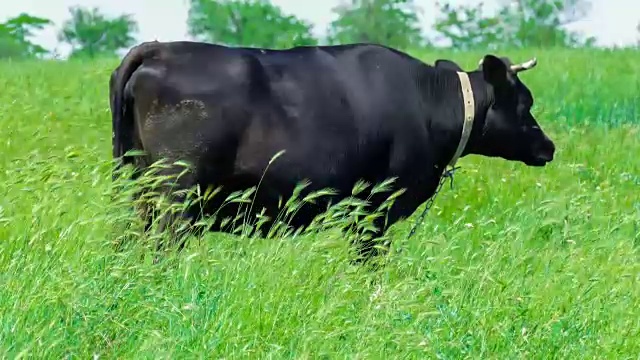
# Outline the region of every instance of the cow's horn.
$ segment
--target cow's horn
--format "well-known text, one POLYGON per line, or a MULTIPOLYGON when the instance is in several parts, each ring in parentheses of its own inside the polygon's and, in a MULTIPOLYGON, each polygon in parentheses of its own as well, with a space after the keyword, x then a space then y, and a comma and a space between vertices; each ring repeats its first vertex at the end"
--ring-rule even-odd
MULTIPOLYGON (((537 58, 535 57, 530 60, 524 63, 520 64, 511 65, 510 68, 513 72, 517 73, 523 71, 529 70, 533 68, 537 65, 537 58)), ((483 66, 484 58, 481 58, 478 63, 479 66, 483 66)))
POLYGON ((529 70, 533 68, 537 65, 537 60, 535 57, 530 60, 524 63, 520 64, 516 64, 511 66, 511 70, 516 73, 523 71, 529 70))

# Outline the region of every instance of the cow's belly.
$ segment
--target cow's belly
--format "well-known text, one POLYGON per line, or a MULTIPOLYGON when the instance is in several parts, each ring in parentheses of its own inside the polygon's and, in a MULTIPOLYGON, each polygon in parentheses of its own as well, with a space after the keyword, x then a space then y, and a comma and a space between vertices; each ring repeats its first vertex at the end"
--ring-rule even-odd
POLYGON ((391 147, 383 138, 362 141, 363 135, 358 133, 348 126, 337 130, 330 130, 317 126, 312 130, 310 126, 301 130, 302 125, 293 130, 273 127, 265 131, 255 130, 246 131, 240 142, 235 162, 234 173, 245 175, 259 176, 261 181, 270 180, 280 184, 285 184, 289 187, 294 186, 301 181, 310 181, 310 188, 317 189, 328 187, 350 191, 355 182, 359 180, 374 181, 388 174, 391 147))
MULTIPOLYGON (((209 169, 199 178, 201 186, 221 186, 224 190, 217 196, 219 200, 210 202, 208 213, 217 212, 220 217, 235 216, 243 207, 239 204, 226 204, 220 213, 221 201, 231 193, 244 191, 251 187, 257 187, 258 191, 250 197, 253 201, 252 212, 259 212, 266 208, 266 215, 275 218, 282 210, 286 203, 293 195, 297 186, 306 183, 306 187, 299 192, 298 201, 312 192, 329 188, 338 192, 334 197, 326 195, 316 200, 315 204, 308 204, 297 210, 295 218, 289 220, 295 226, 306 225, 314 217, 325 210, 328 202, 336 203, 338 199, 350 194, 356 182, 361 179, 372 183, 382 180, 388 173, 388 154, 383 151, 377 151, 381 156, 373 156, 372 144, 364 148, 358 148, 356 143, 343 138, 334 138, 330 144, 322 136, 310 138, 306 134, 295 137, 273 135, 251 138, 245 137, 234 154, 233 150, 227 152, 229 157, 235 156, 233 169, 214 168, 208 160, 202 164, 209 169)), ((244 210, 248 210, 249 206, 245 203, 244 210)))

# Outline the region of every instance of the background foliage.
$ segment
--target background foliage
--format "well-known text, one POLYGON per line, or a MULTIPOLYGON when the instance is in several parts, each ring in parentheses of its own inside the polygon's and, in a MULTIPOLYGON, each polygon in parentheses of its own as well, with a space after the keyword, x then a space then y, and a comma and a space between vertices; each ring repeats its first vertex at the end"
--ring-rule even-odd
POLYGON ((23 13, 15 17, 9 19, 3 23, 0 23, 0 59, 5 58, 24 58, 41 56, 47 52, 44 48, 31 42, 28 38, 32 37, 34 31, 41 30, 47 25, 51 24, 50 20, 33 16, 23 13))
POLYGON ((113 55, 117 50, 129 47, 134 44, 135 40, 134 35, 138 28, 137 23, 131 15, 123 15, 110 19, 100 13, 99 8, 93 8, 89 9, 75 6, 69 9, 71 17, 63 25, 63 27, 59 34, 59 40, 71 45, 73 49, 71 55, 73 57, 94 57, 100 55, 113 55))
MULTIPOLYGON (((498 12, 488 15, 483 12, 483 3, 466 6, 453 6, 447 1, 438 1, 438 12, 434 14, 425 13, 413 0, 346 0, 333 10, 335 18, 326 29, 314 30, 310 23, 285 12, 268 0, 190 0, 187 24, 189 35, 196 39, 230 45, 281 48, 303 45, 372 42, 407 50, 425 50, 437 48, 447 48, 462 51, 481 49, 492 51, 519 48, 578 48, 595 46, 595 39, 570 30, 570 25, 584 18, 591 10, 590 0, 501 0, 498 12), (419 25, 423 16, 434 17, 433 35, 427 35, 419 25)), ((110 19, 97 9, 76 6, 69 9, 70 18, 63 23, 58 40, 72 47, 71 57, 112 56, 136 43, 137 22, 128 13, 110 19)), ((47 56, 49 51, 29 42, 33 32, 53 24, 48 20, 22 14, 0 25, 0 57, 22 58, 47 56)))
POLYGON ((188 16, 188 24, 189 34, 202 40, 230 45, 241 46, 274 47, 278 48, 303 45, 312 45, 318 43, 311 33, 310 24, 291 15, 287 15, 278 7, 265 0, 224 0, 220 1, 202 0, 190 0, 190 8, 188 16))

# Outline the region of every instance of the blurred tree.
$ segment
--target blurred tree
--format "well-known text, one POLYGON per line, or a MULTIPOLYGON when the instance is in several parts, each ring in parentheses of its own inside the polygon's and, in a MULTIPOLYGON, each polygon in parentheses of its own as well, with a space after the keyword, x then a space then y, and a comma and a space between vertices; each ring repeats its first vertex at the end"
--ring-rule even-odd
POLYGON ((330 24, 328 31, 328 42, 334 44, 355 43, 353 42, 376 43, 403 49, 413 48, 428 45, 428 41, 421 32, 418 15, 422 9, 416 5, 413 0, 352 0, 348 3, 344 3, 334 8, 333 12, 337 13, 338 18, 330 24))
POLYGON ((484 5, 482 2, 474 6, 461 6, 455 7, 447 3, 437 3, 443 16, 436 19, 434 28, 441 38, 449 41, 453 49, 464 51, 477 48, 493 49, 499 45, 503 41, 498 17, 485 17, 482 12, 484 5))
POLYGON ((440 35, 451 42, 456 49, 463 50, 474 48, 485 48, 494 50, 498 48, 511 47, 521 48, 528 47, 564 47, 591 46, 596 42, 594 37, 583 38, 579 33, 568 31, 567 26, 585 17, 591 9, 591 4, 589 0, 502 0, 501 5, 496 15, 489 17, 482 16, 481 10, 484 5, 481 3, 476 6, 462 6, 454 7, 447 3, 439 3, 439 7, 444 15, 436 19, 435 28, 440 35))
POLYGON ((10 19, 3 23, 0 23, 0 58, 19 58, 38 57, 46 54, 49 52, 42 47, 29 41, 29 38, 33 36, 33 31, 40 30, 49 25, 54 24, 48 19, 32 16, 25 13, 22 13, 17 16, 10 19))
POLYGON ((506 5, 499 14, 500 19, 505 19, 503 28, 508 36, 507 40, 513 42, 516 47, 530 47, 559 46, 563 47, 584 46, 592 46, 595 42, 595 38, 591 37, 584 39, 580 34, 567 30, 565 27, 586 17, 591 9, 591 2, 587 0, 511 0, 510 5, 506 5))
POLYGON ((317 43, 311 32, 311 24, 294 16, 285 14, 278 6, 274 5, 268 0, 190 0, 190 7, 188 15, 188 30, 190 35, 204 41, 235 46, 245 46, 281 48, 304 45, 313 45, 317 43))
POLYGON ((94 57, 100 55, 114 55, 118 50, 132 46, 136 40, 133 35, 138 29, 137 23, 130 14, 121 15, 117 17, 109 19, 105 15, 101 14, 98 8, 88 9, 76 6, 69 9, 71 15, 70 19, 64 22, 62 29, 58 35, 58 40, 69 44, 73 47, 71 57, 94 57))

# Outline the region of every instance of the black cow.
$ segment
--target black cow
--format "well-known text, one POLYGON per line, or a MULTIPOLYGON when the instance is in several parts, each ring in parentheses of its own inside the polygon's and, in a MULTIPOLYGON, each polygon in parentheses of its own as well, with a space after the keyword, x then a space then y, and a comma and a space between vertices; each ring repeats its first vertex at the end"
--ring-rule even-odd
MULTIPOLYGON (((460 144, 465 115, 459 65, 447 60, 438 60, 434 67, 393 48, 369 44, 297 47, 284 50, 232 47, 196 42, 145 42, 131 49, 113 73, 110 82, 110 96, 113 125, 113 157, 142 169, 159 159, 180 160, 193 164, 193 171, 179 179, 178 188, 221 186, 223 191, 204 209, 215 210, 229 193, 259 185, 252 208, 254 213, 266 209, 266 215, 275 218, 282 199, 291 196, 294 186, 303 181, 310 182, 303 194, 326 188, 334 189, 333 203, 350 194, 355 183, 360 180, 373 184, 395 177, 394 189, 405 189, 384 218, 378 218, 374 239, 380 237, 390 225, 407 216, 433 195, 442 174, 460 144), (144 157, 122 157, 129 150, 144 150, 144 157), (283 150, 283 154, 270 164, 272 157, 283 150)), ((515 66, 505 59, 486 54, 477 70, 466 72, 472 92, 473 121, 468 141, 462 141, 461 155, 474 154, 522 162, 530 166, 543 166, 554 158, 555 145, 542 130, 530 112, 533 102, 532 94, 517 76, 517 72, 534 67, 535 61, 515 66)), ((301 208, 290 224, 302 228, 327 207, 324 202, 301 208)), ((217 215, 218 220, 211 230, 224 232, 219 220, 237 215, 238 208, 227 205, 217 215)), ((180 215, 194 222, 201 210, 193 207, 180 215)), ((367 257, 374 253, 371 240, 361 244, 361 254, 367 257)), ((375 209, 387 195, 371 198, 371 208, 375 209)), ((164 174, 184 171, 181 167, 164 169, 164 174)), ((180 195, 173 195, 173 201, 185 201, 180 195)), ((174 219, 166 218, 165 226, 174 219)))

